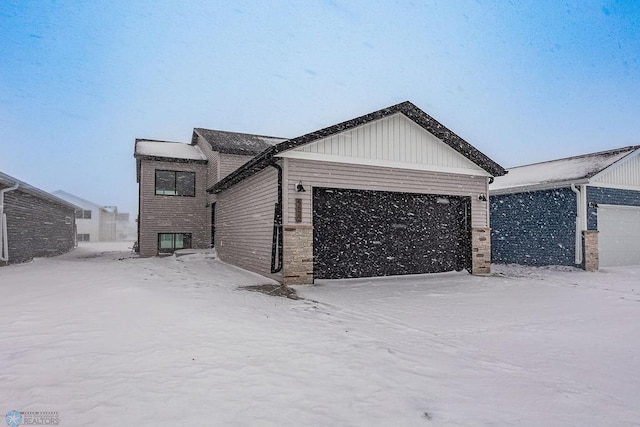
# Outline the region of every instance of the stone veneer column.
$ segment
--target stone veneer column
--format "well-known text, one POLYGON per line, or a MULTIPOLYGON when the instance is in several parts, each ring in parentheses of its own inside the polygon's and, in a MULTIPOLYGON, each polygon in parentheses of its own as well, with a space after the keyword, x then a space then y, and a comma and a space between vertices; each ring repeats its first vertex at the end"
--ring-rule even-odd
POLYGON ((583 230, 584 256, 584 269, 587 271, 597 271, 599 268, 598 232, 599 231, 593 230, 583 230))
POLYGON ((473 227, 472 230, 472 269, 471 273, 475 275, 490 274, 491 255, 491 251, 490 228, 486 227, 478 228, 473 227))
POLYGON ((313 267, 313 227, 310 225, 285 225, 283 236, 283 285, 295 285, 314 284, 313 267))

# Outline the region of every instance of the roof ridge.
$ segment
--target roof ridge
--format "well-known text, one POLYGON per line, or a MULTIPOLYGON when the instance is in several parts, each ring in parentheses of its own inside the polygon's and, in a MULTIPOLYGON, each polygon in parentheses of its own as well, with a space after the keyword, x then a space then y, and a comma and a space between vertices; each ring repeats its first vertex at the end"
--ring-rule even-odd
POLYGON ((640 149, 640 145, 632 145, 613 149, 600 151, 598 152, 588 153, 566 157, 548 160, 522 165, 507 168, 507 170, 510 170, 539 165, 547 164, 562 161, 571 160, 607 154, 611 154, 612 155, 621 153, 627 151, 634 151, 640 149))
POLYGON ((224 130, 204 128, 199 127, 195 127, 194 130, 201 130, 215 132, 225 133, 238 135, 242 135, 260 137, 265 138, 280 139, 284 141, 289 140, 290 138, 275 136, 266 135, 249 133, 245 132, 239 132, 224 130))
POLYGON ((176 143, 189 144, 188 142, 180 141, 176 141, 160 140, 156 139, 140 138, 135 138, 135 142, 142 141, 156 142, 163 143, 176 143))

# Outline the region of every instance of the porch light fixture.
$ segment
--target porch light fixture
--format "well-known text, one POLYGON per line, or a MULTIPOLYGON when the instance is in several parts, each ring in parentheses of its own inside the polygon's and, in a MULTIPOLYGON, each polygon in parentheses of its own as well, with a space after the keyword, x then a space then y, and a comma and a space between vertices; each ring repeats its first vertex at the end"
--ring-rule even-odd
POLYGON ((300 181, 296 184, 295 189, 298 192, 304 192, 306 191, 304 187, 303 186, 302 181, 300 181))
POLYGON ((487 198, 485 194, 479 194, 478 197, 479 200, 482 201, 487 201, 487 198))

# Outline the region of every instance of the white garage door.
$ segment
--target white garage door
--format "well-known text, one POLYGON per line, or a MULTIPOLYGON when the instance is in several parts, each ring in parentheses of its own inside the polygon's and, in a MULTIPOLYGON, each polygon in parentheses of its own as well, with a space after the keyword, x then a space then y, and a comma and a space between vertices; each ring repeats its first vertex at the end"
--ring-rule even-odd
POLYGON ((600 266, 611 266, 640 265, 640 207, 635 207, 604 205, 600 205, 598 209, 599 253, 600 266))

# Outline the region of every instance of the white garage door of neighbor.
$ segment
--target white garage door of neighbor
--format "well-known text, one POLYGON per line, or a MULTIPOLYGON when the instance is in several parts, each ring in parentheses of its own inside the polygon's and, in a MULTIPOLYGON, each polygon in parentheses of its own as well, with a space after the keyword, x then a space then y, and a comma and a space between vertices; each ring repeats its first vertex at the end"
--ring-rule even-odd
POLYGON ((613 266, 640 265, 640 207, 636 207, 605 205, 598 205, 599 255, 600 267, 613 266))

